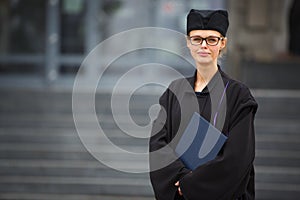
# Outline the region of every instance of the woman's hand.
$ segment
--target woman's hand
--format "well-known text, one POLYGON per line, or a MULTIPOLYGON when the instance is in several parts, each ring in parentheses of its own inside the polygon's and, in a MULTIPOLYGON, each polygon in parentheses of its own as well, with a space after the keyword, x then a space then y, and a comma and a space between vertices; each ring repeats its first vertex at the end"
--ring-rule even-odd
POLYGON ((178 192, 181 197, 183 195, 181 190, 180 187, 179 181, 178 180, 175 184, 175 186, 179 187, 178 188, 178 192))

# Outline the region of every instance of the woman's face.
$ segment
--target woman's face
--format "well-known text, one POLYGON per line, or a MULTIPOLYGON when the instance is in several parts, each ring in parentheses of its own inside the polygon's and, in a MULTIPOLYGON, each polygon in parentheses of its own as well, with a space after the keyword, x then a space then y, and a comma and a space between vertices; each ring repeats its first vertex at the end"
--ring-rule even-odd
POLYGON ((191 43, 190 39, 187 39, 187 45, 190 50, 192 56, 197 63, 202 64, 217 64, 217 60, 222 49, 225 48, 227 40, 217 31, 211 30, 194 30, 190 32, 189 36, 190 38, 194 38, 194 42, 202 38, 215 37, 224 38, 220 40, 219 40, 218 44, 214 46, 211 46, 206 43, 206 41, 202 41, 202 44, 195 45, 191 44, 191 43))

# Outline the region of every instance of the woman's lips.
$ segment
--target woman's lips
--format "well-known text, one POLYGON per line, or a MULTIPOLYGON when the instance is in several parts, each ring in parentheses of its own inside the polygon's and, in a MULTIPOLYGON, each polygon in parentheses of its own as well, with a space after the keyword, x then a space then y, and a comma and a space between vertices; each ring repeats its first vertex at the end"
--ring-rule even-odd
POLYGON ((196 53, 200 56, 204 56, 203 57, 209 56, 209 53, 207 52, 198 52, 196 53))

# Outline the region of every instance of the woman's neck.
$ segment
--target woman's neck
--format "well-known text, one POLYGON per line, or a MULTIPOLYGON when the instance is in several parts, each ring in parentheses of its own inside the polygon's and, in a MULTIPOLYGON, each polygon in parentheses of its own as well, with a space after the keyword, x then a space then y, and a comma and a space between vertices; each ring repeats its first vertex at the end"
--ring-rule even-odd
POLYGON ((208 83, 212 78, 218 70, 218 68, 217 64, 209 65, 199 65, 198 63, 197 68, 197 75, 195 83, 195 91, 199 92, 201 91, 206 87, 208 83))

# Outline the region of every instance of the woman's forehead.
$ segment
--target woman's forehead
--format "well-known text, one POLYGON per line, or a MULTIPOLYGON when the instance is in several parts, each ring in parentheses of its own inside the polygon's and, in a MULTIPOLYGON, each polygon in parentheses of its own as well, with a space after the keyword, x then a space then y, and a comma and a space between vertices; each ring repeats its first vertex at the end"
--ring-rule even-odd
POLYGON ((203 37, 212 36, 221 36, 221 35, 218 31, 212 30, 192 30, 189 34, 189 36, 199 36, 203 37))

